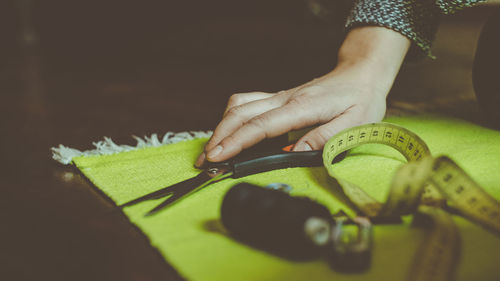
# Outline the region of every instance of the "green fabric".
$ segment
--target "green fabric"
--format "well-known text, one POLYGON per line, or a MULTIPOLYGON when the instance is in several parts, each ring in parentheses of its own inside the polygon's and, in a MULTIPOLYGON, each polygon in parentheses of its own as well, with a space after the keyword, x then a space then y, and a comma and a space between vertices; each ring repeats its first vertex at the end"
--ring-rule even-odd
MULTIPOLYGON (((145 202, 125 209, 126 214, 149 238, 151 243, 182 276, 190 280, 404 280, 413 256, 425 236, 425 230, 410 226, 411 217, 406 217, 403 224, 393 225, 376 225, 373 258, 370 270, 361 274, 341 274, 332 270, 325 260, 294 262, 282 259, 239 243, 229 238, 218 222, 221 201, 226 191, 238 181, 245 181, 260 185, 276 182, 288 183, 294 187, 293 195, 306 195, 326 205, 334 212, 340 209, 349 210, 349 205, 323 167, 277 170, 236 180, 231 179, 220 182, 198 192, 169 209, 151 217, 143 217, 145 213, 161 201, 145 202)), ((148 148, 111 155, 73 158, 74 163, 94 184, 118 204, 193 176, 199 172, 192 166, 206 140, 201 139, 153 148, 148 148)), ((448 155, 462 167, 492 195, 500 200, 500 132, 487 129, 462 121, 432 116, 391 118, 386 121, 401 125, 415 132, 426 141, 435 156, 442 154, 448 155)), ((404 162, 404 158, 391 148, 380 145, 366 145, 352 151, 350 155, 335 168, 339 176, 358 184, 377 199, 384 200, 392 174, 396 168, 404 162)), ((474 224, 456 216, 455 220, 459 225, 463 242, 461 259, 457 280, 500 280, 500 238, 474 224)))

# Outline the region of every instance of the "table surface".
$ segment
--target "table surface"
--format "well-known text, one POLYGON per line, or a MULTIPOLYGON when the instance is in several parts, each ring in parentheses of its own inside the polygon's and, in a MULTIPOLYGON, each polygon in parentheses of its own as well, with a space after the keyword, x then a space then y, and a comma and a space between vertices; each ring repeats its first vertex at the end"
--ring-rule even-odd
MULTIPOLYGON (((182 280, 154 249, 150 247, 146 238, 122 216, 102 216, 112 205, 71 167, 60 165, 51 159, 50 147, 62 144, 81 149, 90 149, 92 143, 107 135, 119 143, 133 143, 131 135, 141 136, 170 131, 204 130, 213 128, 218 122, 228 97, 233 93, 259 90, 272 92, 292 87, 325 73, 334 66, 335 54, 332 50, 339 40, 329 35, 333 24, 313 18, 297 0, 286 9, 266 7, 271 12, 263 12, 260 5, 237 8, 225 3, 211 5, 167 7, 150 4, 139 7, 127 2, 118 6, 112 1, 106 1, 97 8, 85 2, 68 4, 64 1, 47 1, 43 7, 27 0, 17 4, 0 4, 1 34, 5 34, 0 49, 0 86, 2 169, 2 214, 0 266, 0 276, 10 276, 7 280, 182 280)), ((404 114, 427 111, 443 113, 481 123, 470 80, 472 57, 480 26, 489 10, 483 8, 475 8, 443 21, 433 52, 439 57, 436 61, 426 60, 404 66, 391 94, 390 114, 404 114)))

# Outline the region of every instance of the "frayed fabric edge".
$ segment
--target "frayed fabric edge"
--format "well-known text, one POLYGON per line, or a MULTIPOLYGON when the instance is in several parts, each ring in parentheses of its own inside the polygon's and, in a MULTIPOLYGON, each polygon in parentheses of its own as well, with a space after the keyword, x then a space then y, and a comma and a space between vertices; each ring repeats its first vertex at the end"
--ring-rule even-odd
POLYGON ((95 149, 83 151, 65 146, 61 144, 57 147, 51 147, 52 154, 52 158, 62 164, 66 165, 71 164, 73 157, 103 155, 107 155, 136 150, 141 148, 154 147, 171 144, 179 142, 201 138, 208 138, 212 135, 212 131, 191 131, 189 132, 181 132, 179 133, 167 132, 160 140, 157 134, 153 134, 149 137, 144 135, 144 138, 133 136, 133 137, 137 142, 137 146, 119 145, 113 142, 111 138, 105 136, 103 141, 93 142, 95 149))

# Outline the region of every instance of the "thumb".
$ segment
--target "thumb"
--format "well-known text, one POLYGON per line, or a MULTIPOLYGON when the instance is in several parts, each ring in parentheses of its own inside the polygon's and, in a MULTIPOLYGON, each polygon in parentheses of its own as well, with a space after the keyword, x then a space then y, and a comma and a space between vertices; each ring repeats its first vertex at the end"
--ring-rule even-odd
POLYGON ((359 122, 355 115, 349 112, 345 112, 327 123, 316 128, 312 130, 301 138, 297 142, 292 151, 321 150, 329 139, 345 129, 353 127, 361 124, 363 122, 359 122))

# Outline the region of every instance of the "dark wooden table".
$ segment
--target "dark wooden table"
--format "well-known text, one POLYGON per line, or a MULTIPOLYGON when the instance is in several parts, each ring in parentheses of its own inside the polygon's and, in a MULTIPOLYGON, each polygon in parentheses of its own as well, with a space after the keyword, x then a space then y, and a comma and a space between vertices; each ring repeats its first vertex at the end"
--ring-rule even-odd
MULTIPOLYGON (((340 23, 335 21, 322 21, 312 16, 303 1, 215 1, 143 1, 41 1, 22 0, 0 3, 0 48, 1 172, 0 280, 182 280, 176 273, 148 243, 147 239, 122 216, 100 217, 112 205, 70 167, 60 165, 51 159, 50 148, 60 143, 81 149, 91 149, 91 142, 108 135, 118 143, 132 143, 131 135, 147 135, 169 131, 206 130, 216 126, 229 94, 254 90, 275 91, 292 87, 325 73, 334 66, 340 23)), ((435 109, 439 102, 421 103, 430 98, 441 98, 442 107, 459 116, 478 121, 470 83, 467 77, 477 33, 484 11, 477 9, 446 23, 447 31, 438 39, 436 53, 445 56, 438 62, 424 62, 404 68, 392 95, 397 112, 435 109), (432 71, 443 74, 452 83, 447 86, 432 78, 432 71), (451 30, 465 42, 459 46, 453 43, 454 37, 446 34, 451 30)))

